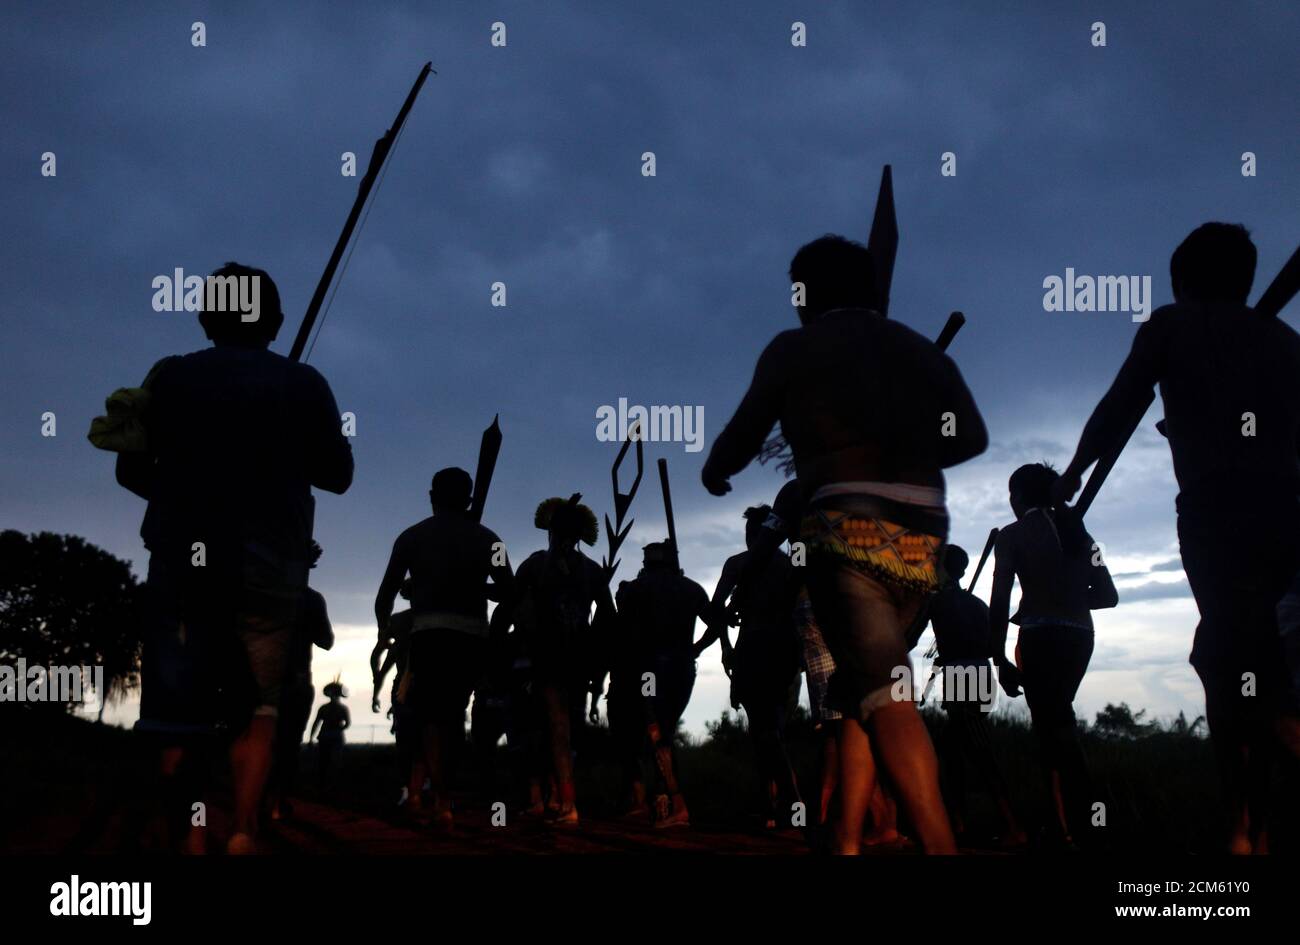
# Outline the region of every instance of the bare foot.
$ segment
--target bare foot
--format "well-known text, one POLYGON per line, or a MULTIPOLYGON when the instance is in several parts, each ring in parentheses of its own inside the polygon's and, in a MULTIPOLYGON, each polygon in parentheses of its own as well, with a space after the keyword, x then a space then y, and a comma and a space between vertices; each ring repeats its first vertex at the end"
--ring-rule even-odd
POLYGON ((204 827, 191 826, 186 835, 182 851, 184 855, 207 855, 207 833, 204 827))
POLYGON ((238 832, 231 835, 226 844, 226 853, 233 856, 248 855, 253 855, 257 853, 256 845, 252 837, 246 833, 238 832))
POLYGON ((551 826, 560 827, 576 827, 579 823, 578 813, 575 807, 567 807, 563 808, 558 808, 554 814, 548 822, 551 826))
POLYGON ((888 845, 897 843, 902 839, 902 835, 894 828, 888 828, 880 831, 873 830, 864 837, 863 844, 869 847, 873 846, 888 845))

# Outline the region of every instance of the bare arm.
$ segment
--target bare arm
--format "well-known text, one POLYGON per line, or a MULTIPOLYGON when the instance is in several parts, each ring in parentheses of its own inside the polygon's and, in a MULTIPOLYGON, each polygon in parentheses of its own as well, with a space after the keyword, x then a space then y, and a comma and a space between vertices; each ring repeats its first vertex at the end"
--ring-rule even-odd
POLYGON ((370 662, 373 683, 372 704, 372 712, 378 712, 380 707, 380 692, 384 681, 388 673, 396 664, 396 647, 392 646, 386 641, 379 641, 373 649, 370 656, 370 662), (381 655, 385 658, 381 666, 379 662, 381 655))
POLYGON ((492 547, 492 562, 489 567, 489 574, 491 581, 487 591, 487 599, 500 603, 512 598, 514 581, 515 577, 503 544, 494 536, 494 543, 492 547))
POLYGON ((723 631, 716 629, 715 625, 718 621, 719 611, 713 605, 704 589, 700 588, 695 617, 705 624, 705 632, 698 641, 694 643, 692 649, 693 655, 696 659, 712 644, 713 640, 721 636, 723 631))
POLYGON ((335 637, 328 613, 326 601, 319 592, 313 592, 311 595, 316 613, 313 614, 314 624, 314 632, 313 641, 314 645, 325 651, 331 650, 335 641, 335 637))
POLYGON ((1108 568, 1101 556, 1100 546, 1093 541, 1090 552, 1091 557, 1089 572, 1088 603, 1090 610, 1107 609, 1116 607, 1119 601, 1118 593, 1108 568))
POLYGON ((155 460, 152 455, 145 453, 124 453, 117 453, 115 468, 116 481, 119 485, 146 501, 151 498, 155 460))
POLYGON ((1109 389, 1098 404, 1085 425, 1074 455, 1056 485, 1054 498, 1061 502, 1071 498, 1081 485, 1083 473, 1096 461, 1121 446, 1135 419, 1145 412, 1154 398, 1154 389, 1162 374, 1167 317, 1154 316, 1138 329, 1130 352, 1109 389))
POLYGON ((503 643, 514 621, 515 613, 528 589, 531 578, 529 560, 525 559, 520 569, 503 588, 497 605, 492 614, 489 624, 489 638, 495 646, 503 643))
POLYGON ((751 384, 732 418, 718 436, 702 469, 701 478, 706 488, 714 495, 723 495, 730 490, 729 478, 742 470, 754 459, 779 418, 784 395, 786 370, 791 333, 787 332, 777 336, 760 355, 751 384))
POLYGON ((395 542, 375 602, 375 614, 380 636, 386 635, 389 621, 397 595, 409 569, 409 562, 402 535, 395 542))
POLYGON ((954 362, 942 353, 945 392, 940 405, 943 413, 952 413, 955 421, 952 436, 944 436, 941 441, 940 462, 942 468, 950 468, 981 454, 987 449, 989 440, 986 427, 972 395, 954 362))
POLYGON ((1006 656, 1006 649, 1010 608, 1010 599, 1015 578, 1014 561, 1008 532, 1003 530, 995 545, 995 558, 993 584, 989 605, 990 642, 994 660, 998 664, 1000 680, 1010 696, 1017 695, 1010 690, 1016 686, 1018 674, 1014 673, 1014 663, 1006 656))
POLYGON ((335 398, 325 378, 311 368, 315 390, 309 407, 310 417, 308 429, 309 441, 309 472, 311 484, 317 488, 337 494, 345 493, 353 481, 354 463, 350 444, 342 432, 342 422, 335 398))
POLYGON ((714 615, 707 632, 697 645, 698 652, 704 652, 716 638, 721 644, 724 663, 730 659, 732 648, 728 630, 729 618, 727 608, 727 602, 737 587, 743 564, 742 556, 737 555, 728 559, 725 563, 710 603, 710 608, 714 615))

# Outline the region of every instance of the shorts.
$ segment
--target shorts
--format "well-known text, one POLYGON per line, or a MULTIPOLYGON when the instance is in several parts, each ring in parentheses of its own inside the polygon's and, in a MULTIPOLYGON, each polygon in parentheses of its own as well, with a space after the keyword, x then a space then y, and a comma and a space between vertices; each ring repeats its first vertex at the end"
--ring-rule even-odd
POLYGON ((1203 682, 1207 696, 1232 716, 1253 718, 1280 714, 1295 715, 1300 711, 1300 700, 1294 687, 1276 609, 1300 567, 1300 513, 1293 502, 1258 511, 1189 508, 1180 495, 1178 530, 1182 563, 1201 616, 1189 660, 1203 682))
POLYGON ((255 693, 253 715, 273 717, 278 715, 285 683, 289 650, 293 641, 294 627, 277 623, 269 619, 241 615, 238 619, 238 635, 246 654, 248 669, 251 674, 255 693))
POLYGON ((824 705, 864 724, 872 712, 896 701, 913 701, 915 697, 906 633, 920 614, 927 595, 919 590, 887 583, 863 571, 851 561, 835 554, 818 554, 809 556, 807 587, 827 649, 836 667, 828 682, 824 705))
POLYGON ((829 681, 835 670, 835 662, 825 642, 810 601, 805 593, 801 594, 795 610, 795 618, 801 642, 803 666, 807 681, 810 708, 814 723, 820 724, 841 719, 844 714, 826 704, 829 681))
POLYGON ((453 725, 463 725, 468 702, 486 667, 488 644, 486 638, 446 628, 429 628, 411 633, 408 668, 414 679, 407 703, 420 723, 437 722, 453 725))
POLYGON ((246 721, 252 696, 243 649, 237 637, 229 632, 235 617, 227 595, 214 591, 216 583, 196 580, 187 561, 179 565, 167 562, 162 554, 154 553, 150 558, 144 590, 145 615, 141 665, 141 704, 135 730, 165 739, 214 734, 246 721))
POLYGON ((314 702, 315 692, 310 675, 290 681, 283 687, 277 726, 277 746, 282 746, 285 751, 296 751, 302 741, 311 719, 311 709, 314 702))
POLYGON ((938 561, 949 523, 943 507, 915 506, 867 494, 838 494, 812 502, 801 524, 801 537, 809 548, 807 590, 825 642, 836 665, 827 687, 826 705, 864 723, 873 711, 895 701, 913 701, 915 696, 908 641, 913 622, 923 618, 923 604, 939 585, 938 561))
POLYGON ((1030 712, 1032 729, 1043 739, 1061 731, 1073 732, 1076 721, 1073 703, 1088 667, 1095 645, 1094 631, 1080 627, 1038 624, 1020 629, 1017 645, 1025 699, 1030 712))

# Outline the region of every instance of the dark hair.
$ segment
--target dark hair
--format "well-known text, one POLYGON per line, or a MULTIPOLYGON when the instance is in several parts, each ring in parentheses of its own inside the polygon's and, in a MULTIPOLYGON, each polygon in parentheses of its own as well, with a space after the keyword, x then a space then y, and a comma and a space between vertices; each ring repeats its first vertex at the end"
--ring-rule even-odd
POLYGON ((268 273, 264 270, 228 261, 205 280, 204 291, 204 306, 199 315, 199 320, 208 338, 215 342, 264 346, 275 339, 284 320, 278 288, 268 273), (209 293, 214 286, 212 279, 257 279, 258 291, 258 319, 246 323, 237 307, 216 308, 208 311, 209 293))
POLYGON ((747 508, 743 514, 747 523, 754 522, 760 525, 764 523, 772 511, 772 506, 765 504, 747 508))
POLYGON ((646 568, 666 565, 671 562, 671 547, 667 541, 647 543, 643 548, 643 563, 646 568))
POLYGON ((1023 465, 1013 472, 1008 483, 1009 491, 1022 497, 1029 506, 1047 508, 1051 503, 1051 487, 1060 476, 1047 462, 1023 465))
POLYGON ((838 307, 872 307, 876 301, 874 260, 864 245, 834 234, 827 234, 801 247, 790 262, 789 275, 792 283, 802 283, 805 289, 802 317, 806 319, 838 307))
POLYGON ((1020 496, 1030 508, 1040 508, 1051 518, 1056 528, 1063 551, 1070 555, 1082 553, 1089 548, 1091 541, 1080 517, 1071 506, 1054 510, 1051 506, 1051 488, 1060 475, 1046 462, 1020 466, 1009 479, 1009 492, 1020 496))
POLYGON ((586 518, 577 502, 567 502, 556 507, 550 518, 548 530, 563 540, 568 541, 576 541, 582 538, 585 532, 586 518))
POLYGON ((1198 227, 1184 239, 1171 256, 1170 275, 1174 291, 1181 296, 1204 299, 1225 300, 1245 303, 1253 283, 1257 261, 1257 252, 1248 232, 1242 225, 1210 222, 1198 227))
POLYGON ((430 489, 430 501, 436 508, 458 511, 466 510, 471 500, 473 487, 471 475, 466 471, 458 467, 450 467, 440 470, 433 476, 430 489))
POLYGON ((964 574, 969 564, 969 555, 963 548, 954 544, 949 544, 945 550, 943 560, 944 569, 950 577, 959 578, 964 574))

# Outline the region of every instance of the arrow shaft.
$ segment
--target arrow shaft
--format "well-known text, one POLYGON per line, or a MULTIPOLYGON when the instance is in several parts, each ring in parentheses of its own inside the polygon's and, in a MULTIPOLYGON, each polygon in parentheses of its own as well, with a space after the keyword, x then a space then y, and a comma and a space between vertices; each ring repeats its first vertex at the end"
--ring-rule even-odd
POLYGON ((295 361, 300 360, 340 261, 352 236, 361 213, 382 167, 431 68, 431 63, 425 63, 391 127, 376 143, 371 159, 359 185, 357 196, 312 297, 290 351, 289 358, 295 361))
POLYGON ((666 458, 661 458, 657 461, 667 523, 668 541, 674 568, 680 568, 679 548, 678 546, 666 458))

